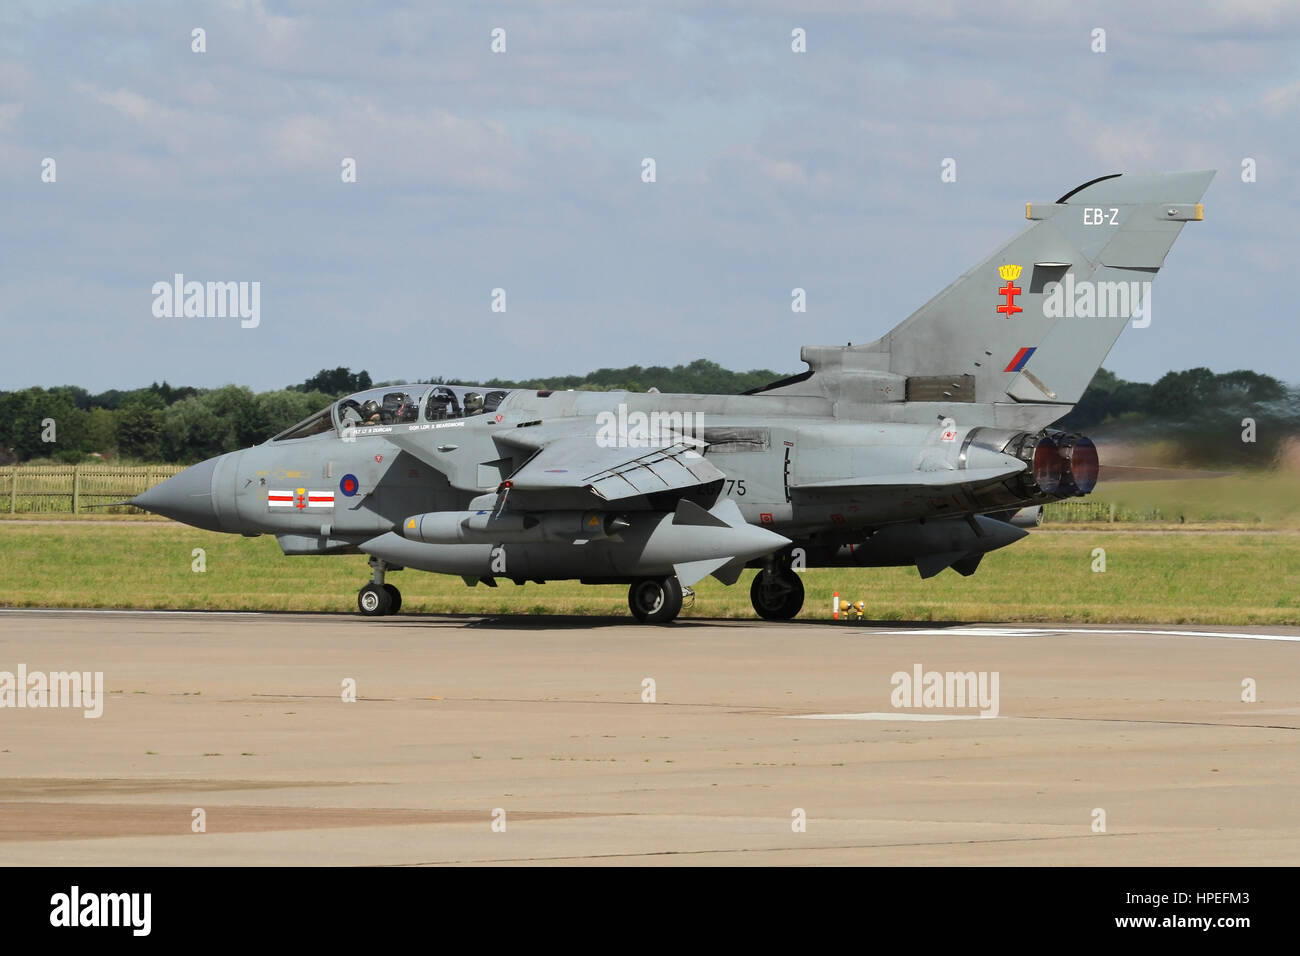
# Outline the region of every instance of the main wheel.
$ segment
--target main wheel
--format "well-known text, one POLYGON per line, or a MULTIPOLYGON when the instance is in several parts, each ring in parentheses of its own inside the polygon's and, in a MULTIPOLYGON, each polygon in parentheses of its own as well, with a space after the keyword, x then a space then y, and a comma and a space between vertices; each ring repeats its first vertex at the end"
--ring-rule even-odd
POLYGON ((769 620, 788 620, 796 616, 800 610, 804 601, 804 588, 801 580, 795 572, 787 569, 778 572, 769 579, 763 571, 756 575, 751 585, 751 603, 760 617, 769 620))
POLYGON ((357 600, 360 613, 365 616, 380 616, 389 613, 392 603, 391 597, 387 589, 370 582, 359 590, 357 600))
POLYGON ((631 612, 640 622, 656 624, 667 623, 673 620, 681 611, 683 602, 683 593, 681 585, 676 576, 660 579, 643 579, 635 582, 630 586, 628 600, 631 612))
POLYGON ((389 583, 385 583, 382 588, 389 594, 390 604, 387 614, 395 614, 399 612, 402 604, 402 599, 400 591, 393 585, 389 583))

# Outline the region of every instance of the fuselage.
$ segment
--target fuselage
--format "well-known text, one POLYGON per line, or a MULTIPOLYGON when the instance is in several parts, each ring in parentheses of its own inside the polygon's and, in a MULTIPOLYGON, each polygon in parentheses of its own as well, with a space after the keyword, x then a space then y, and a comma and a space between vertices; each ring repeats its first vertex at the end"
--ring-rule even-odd
MULTIPOLYGON (((534 453, 528 439, 587 436, 595 446, 625 449, 628 458, 679 441, 694 443, 723 476, 713 494, 734 503, 746 523, 770 530, 800 545, 809 564, 834 563, 859 547, 858 563, 912 563, 916 552, 937 546, 961 555, 1010 542, 985 532, 965 518, 1043 502, 1047 495, 1019 476, 979 489, 953 486, 966 472, 1009 459, 1006 449, 1027 433, 938 417, 932 424, 838 418, 833 403, 814 397, 739 396, 516 390, 498 394, 490 409, 471 414, 434 399, 437 389, 462 398, 473 386, 392 386, 388 412, 364 420, 349 411, 365 404, 355 395, 260 445, 218 457, 191 469, 190 512, 173 516, 212 530, 249 535, 274 534, 289 555, 352 551, 387 534, 390 560, 444 572, 480 575, 490 566, 491 542, 400 543, 404 521, 415 515, 470 512, 487 504, 534 453), (886 553, 865 546, 872 534, 891 524, 910 527, 886 553), (953 479, 942 487, 907 483, 911 474, 953 479), (946 527, 962 541, 928 543, 946 527)), ((615 541, 577 551, 554 536, 515 544, 513 570, 527 577, 601 577, 602 563, 620 580, 635 570, 614 559, 635 528, 615 541)), ((648 524, 637 512, 660 512, 665 504, 649 496, 612 504, 608 513, 631 516, 637 528, 648 524)), ((543 512, 567 505, 577 513, 601 510, 600 498, 574 490, 572 501, 551 500, 543 512)), ((528 501, 516 499, 510 506, 527 514, 528 501)))

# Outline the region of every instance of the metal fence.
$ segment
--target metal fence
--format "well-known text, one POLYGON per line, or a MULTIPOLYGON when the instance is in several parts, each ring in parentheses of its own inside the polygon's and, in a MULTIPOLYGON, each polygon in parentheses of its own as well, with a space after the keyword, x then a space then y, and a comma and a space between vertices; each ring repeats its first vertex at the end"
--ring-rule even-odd
MULTIPOLYGON (((1043 524, 1052 524, 1086 522, 1103 522, 1120 523, 1143 522, 1151 523, 1164 522, 1180 522, 1186 517, 1178 512, 1157 508, 1117 507, 1113 502, 1089 501, 1053 501, 1044 506, 1043 524)), ((1214 520, 1259 521, 1258 517, 1250 514, 1222 513, 1209 515, 1194 514, 1192 520, 1214 520)))
POLYGON ((1043 511, 1043 523, 1098 522, 1113 522, 1117 520, 1135 520, 1122 516, 1118 516, 1114 504, 1096 501, 1060 501, 1046 504, 1043 511))
MULTIPOLYGON (((140 513, 128 506, 103 507, 111 503, 126 500, 183 470, 185 466, 165 465, 127 466, 93 464, 85 465, 0 467, 0 509, 12 513, 140 513)), ((1044 508, 1043 519, 1048 524, 1083 522, 1146 522, 1175 521, 1179 518, 1156 509, 1116 508, 1115 504, 1099 501, 1078 500, 1048 503, 1044 508)))
POLYGON ((185 466, 123 466, 94 464, 90 465, 42 466, 12 466, 0 468, 0 507, 11 513, 81 513, 88 510, 92 513, 138 513, 138 509, 127 506, 90 508, 131 498, 165 479, 182 471, 185 466))

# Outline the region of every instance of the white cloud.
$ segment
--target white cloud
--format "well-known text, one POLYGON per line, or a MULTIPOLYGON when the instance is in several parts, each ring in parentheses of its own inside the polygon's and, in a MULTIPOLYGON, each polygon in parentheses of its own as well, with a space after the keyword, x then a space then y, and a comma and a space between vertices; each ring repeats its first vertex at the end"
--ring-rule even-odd
MULTIPOLYGON (((1225 259, 1254 229, 1277 228, 1240 277, 1263 302, 1288 299, 1275 263, 1300 256, 1294 230, 1256 225, 1297 191, 1279 171, 1300 148, 1293 52, 1300 37, 1300 5, 1247 0, 1179 4, 1177 14, 1117 0, 1081 7, 1028 0, 955 3, 734 0, 713 10, 684 2, 634 10, 612 0, 565 5, 527 0, 488 10, 417 4, 358 8, 343 0, 278 3, 242 0, 190 10, 148 0, 43 8, 6 26, 0 65, 0 165, 18 170, 6 215, 26 225, 0 248, 7 269, 44 290, 39 301, 3 303, 6 316, 27 307, 73 328, 91 323, 77 285, 133 288, 176 271, 201 269, 267 282, 266 347, 251 351, 237 338, 188 354, 178 338, 165 359, 123 337, 85 338, 0 371, 4 380, 126 385, 154 377, 159 362, 175 363, 169 379, 211 384, 234 376, 260 388, 302 378, 323 364, 356 364, 343 333, 380 309, 387 325, 437 353, 437 363, 385 340, 364 357, 379 379, 449 372, 512 375, 569 371, 630 361, 670 361, 693 348, 727 364, 796 370, 799 344, 878 335, 1021 224, 1021 202, 1048 199, 1094 176, 1124 169, 1221 167, 1208 224, 1185 235, 1225 259), (493 350, 465 331, 491 321, 485 290, 511 288, 509 318, 493 350), (806 282, 813 305, 806 322, 789 322, 788 288, 806 282), (1231 181, 1242 156, 1260 158, 1261 181, 1248 189, 1231 181), (59 158, 59 186, 41 191, 36 165, 45 154, 59 158), (1111 32, 1107 55, 1087 52, 1088 30, 1100 24, 1111 32), (507 27, 509 53, 490 53, 488 29, 507 27), (189 52, 189 29, 208 29, 208 54, 189 52), (790 53, 789 30, 808 29, 809 53, 790 53), (641 157, 659 160, 659 182, 640 182, 641 157), (358 184, 340 183, 342 157, 358 160, 358 184), (940 183, 940 161, 956 157, 958 182, 940 183), (305 351, 302 328, 337 330, 305 351)), ((1284 310, 1259 308, 1259 337, 1282 343, 1260 359, 1282 375, 1300 363, 1284 310)), ((1207 364, 1195 337, 1178 336, 1150 353, 1162 366, 1207 364)), ((1176 281, 1205 286, 1188 300, 1213 301, 1212 278, 1194 269, 1176 281)))
POLYGON ((1267 114, 1275 118, 1283 116, 1296 110, 1300 103, 1300 80, 1267 89, 1260 97, 1260 105, 1267 114))

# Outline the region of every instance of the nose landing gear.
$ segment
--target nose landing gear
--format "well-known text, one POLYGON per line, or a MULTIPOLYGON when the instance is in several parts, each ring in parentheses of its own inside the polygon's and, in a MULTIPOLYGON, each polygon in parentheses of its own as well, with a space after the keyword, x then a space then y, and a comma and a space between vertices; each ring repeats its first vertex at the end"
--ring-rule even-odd
POLYGON ((629 588, 628 603, 632 613, 641 623, 660 624, 667 623, 675 619, 683 607, 684 595, 682 586, 676 575, 663 578, 646 578, 633 582, 629 588))

